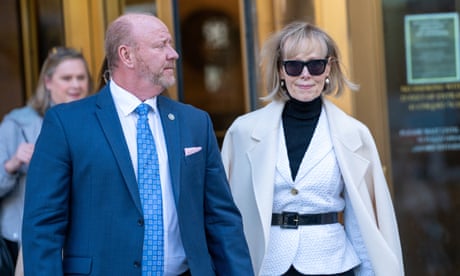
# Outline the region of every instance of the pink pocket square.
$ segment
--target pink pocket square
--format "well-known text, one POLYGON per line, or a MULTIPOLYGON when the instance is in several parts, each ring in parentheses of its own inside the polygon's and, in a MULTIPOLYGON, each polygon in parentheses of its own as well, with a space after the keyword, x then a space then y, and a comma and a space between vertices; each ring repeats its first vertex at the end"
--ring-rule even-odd
POLYGON ((186 147, 188 148, 184 148, 185 156, 188 156, 196 153, 202 150, 202 147, 186 147))

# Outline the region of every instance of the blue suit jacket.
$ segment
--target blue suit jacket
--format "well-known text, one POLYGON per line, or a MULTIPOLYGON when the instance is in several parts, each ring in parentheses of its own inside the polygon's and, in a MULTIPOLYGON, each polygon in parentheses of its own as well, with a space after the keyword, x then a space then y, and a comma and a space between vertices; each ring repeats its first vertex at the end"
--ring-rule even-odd
MULTIPOLYGON (((109 88, 107 86, 97 94, 82 100, 54 107, 47 112, 30 166, 26 186, 26 199, 23 226, 23 243, 24 265, 26 275, 59 275, 63 274, 104 275, 141 275, 140 265, 144 232, 142 211, 136 179, 128 149, 109 88)), ((253 275, 251 263, 242 228, 241 217, 233 202, 222 164, 211 121, 207 113, 190 106, 159 96, 158 105, 167 146, 171 179, 183 245, 192 275, 253 275), (202 146, 201 152, 185 157, 184 147, 202 146), (174 114, 174 120, 168 119, 168 114, 174 114)))

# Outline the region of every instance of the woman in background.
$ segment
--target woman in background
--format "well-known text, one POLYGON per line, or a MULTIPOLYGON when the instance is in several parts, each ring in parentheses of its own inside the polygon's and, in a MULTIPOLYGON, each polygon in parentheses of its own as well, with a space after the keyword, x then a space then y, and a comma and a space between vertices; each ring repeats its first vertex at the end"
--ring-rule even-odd
POLYGON ((222 154, 235 202, 241 211, 254 269, 257 275, 404 275, 400 240, 393 205, 375 143, 367 127, 341 110, 322 95, 340 95, 346 87, 354 90, 358 88, 344 76, 340 63, 339 51, 333 39, 321 29, 305 22, 293 22, 269 39, 262 52, 268 94, 264 99, 272 102, 262 108, 237 118, 227 132, 223 143, 222 154))
POLYGON ((13 260, 16 262, 21 241, 22 214, 23 210, 25 182, 29 162, 33 153, 35 141, 40 131, 44 114, 51 106, 80 99, 88 95, 93 87, 87 63, 82 54, 74 49, 62 47, 56 47, 51 49, 47 58, 43 63, 36 90, 26 106, 13 110, 5 116, 0 126, 0 174, 0 232, 7 245, 13 260))

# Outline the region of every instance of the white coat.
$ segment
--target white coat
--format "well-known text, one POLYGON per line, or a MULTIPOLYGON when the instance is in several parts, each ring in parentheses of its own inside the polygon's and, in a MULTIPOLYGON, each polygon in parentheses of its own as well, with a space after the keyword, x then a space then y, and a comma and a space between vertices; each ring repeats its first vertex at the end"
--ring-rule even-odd
MULTIPOLYGON (((327 99, 323 99, 323 106, 327 116, 333 145, 339 166, 342 173, 346 189, 356 216, 374 271, 377 276, 395 276, 404 275, 402 253, 398 229, 392 201, 384 175, 375 143, 367 127, 338 108, 327 99)), ((225 136, 222 149, 222 157, 234 199, 242 214, 245 234, 248 242, 255 274, 259 274, 263 259, 267 249, 270 234, 275 172, 278 150, 278 134, 284 102, 274 101, 265 107, 237 118, 228 130, 225 136)))

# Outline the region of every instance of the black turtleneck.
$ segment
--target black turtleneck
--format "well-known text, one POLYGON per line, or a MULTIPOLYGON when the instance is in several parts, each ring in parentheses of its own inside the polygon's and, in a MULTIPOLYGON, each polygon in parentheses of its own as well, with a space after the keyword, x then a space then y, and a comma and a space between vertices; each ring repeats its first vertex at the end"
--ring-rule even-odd
POLYGON ((320 116, 322 103, 321 96, 309 102, 302 102, 292 98, 286 102, 282 115, 283 126, 291 172, 293 180, 295 179, 302 160, 309 145, 320 116))

